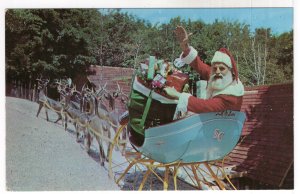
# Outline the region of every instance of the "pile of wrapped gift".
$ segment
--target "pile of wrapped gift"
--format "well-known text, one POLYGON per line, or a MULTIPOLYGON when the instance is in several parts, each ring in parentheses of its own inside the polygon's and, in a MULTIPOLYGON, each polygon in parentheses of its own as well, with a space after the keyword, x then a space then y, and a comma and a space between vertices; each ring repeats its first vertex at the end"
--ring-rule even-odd
POLYGON ((129 130, 139 142, 136 144, 141 144, 146 128, 153 127, 172 122, 176 108, 177 100, 171 98, 165 94, 163 88, 167 86, 173 87, 178 91, 182 92, 185 86, 189 81, 189 75, 183 73, 175 69, 172 63, 164 60, 157 60, 154 56, 150 56, 145 62, 140 64, 133 81, 130 96, 130 100, 128 105, 129 117, 129 130))

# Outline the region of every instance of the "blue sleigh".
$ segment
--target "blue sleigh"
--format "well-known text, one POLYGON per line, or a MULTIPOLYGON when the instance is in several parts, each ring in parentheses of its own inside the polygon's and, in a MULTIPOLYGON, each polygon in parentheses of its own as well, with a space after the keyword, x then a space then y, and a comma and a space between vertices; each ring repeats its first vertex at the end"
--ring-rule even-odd
MULTIPOLYGON (((158 162, 165 163, 169 163, 178 161, 185 162, 197 162, 217 160, 222 158, 230 152, 235 146, 239 140, 245 119, 245 114, 242 112, 226 110, 228 111, 194 114, 185 118, 154 127, 145 128, 143 145, 135 148, 142 154, 158 162)), ((133 118, 135 116, 144 117, 145 111, 140 112, 141 114, 136 113, 133 106, 139 106, 143 110, 146 102, 139 99, 149 99, 149 97, 158 101, 162 104, 156 107, 158 109, 167 104, 176 105, 177 102, 154 92, 140 83, 136 76, 132 84, 132 90, 130 95, 131 101, 129 104, 129 117, 133 118)), ((138 127, 140 120, 130 119, 129 124, 138 127)), ((160 113, 155 111, 154 115, 160 113)), ((173 118, 173 112, 170 117, 173 118)), ((166 110, 164 114, 168 114, 166 110)))
MULTIPOLYGON (((129 116, 127 121, 123 123, 117 132, 110 151, 110 176, 115 171, 117 176, 120 175, 116 181, 117 185, 121 181, 130 170, 134 171, 138 169, 142 170, 146 169, 138 190, 142 190, 149 175, 154 173, 163 183, 163 188, 168 190, 169 180, 169 172, 173 172, 174 190, 178 189, 176 180, 178 169, 188 167, 189 171, 185 171, 192 180, 194 186, 203 190, 203 184, 212 187, 211 182, 207 184, 207 178, 204 179, 199 170, 204 171, 212 177, 216 184, 221 189, 227 188, 217 176, 212 167, 213 162, 224 158, 230 152, 231 152, 239 141, 245 119, 245 113, 236 111, 213 112, 209 113, 193 114, 182 119, 173 121, 173 112, 172 114, 164 106, 169 105, 172 107, 176 102, 158 94, 140 84, 135 77, 132 87, 129 106, 129 116), (126 161, 122 161, 118 158, 112 162, 112 156, 113 146, 118 144, 118 138, 123 130, 128 123, 130 128, 143 126, 143 140, 141 144, 137 144, 133 140, 130 144, 135 148, 129 147, 126 149, 124 154, 126 161), (147 118, 146 109, 150 97, 162 103, 155 107, 157 111, 147 114, 152 118, 159 114, 161 109, 165 111, 158 116, 168 117, 168 122, 156 126, 142 125, 140 123, 145 124, 142 118, 147 118), (164 173, 163 180, 154 170, 158 168, 164 168, 164 173), (122 165, 128 161, 128 166, 123 169, 122 165)), ((152 119, 148 124, 156 120, 152 119)), ((220 172, 225 173, 224 169, 220 172)), ((223 176, 228 180, 227 176, 223 176)), ((235 189, 234 185, 230 185, 235 189)))
POLYGON ((158 162, 165 163, 180 161, 185 163, 209 161, 221 159, 229 153, 235 146, 239 140, 245 119, 245 115, 243 112, 231 111, 226 111, 222 112, 217 112, 196 114, 174 122, 157 127, 148 128, 145 132, 145 139, 143 144, 141 147, 137 147, 137 150, 146 156, 158 162))
POLYGON ((145 130, 145 137, 144 142, 141 147, 132 146, 139 152, 135 153, 130 151, 124 155, 129 163, 125 170, 121 167, 124 163, 119 161, 120 164, 113 165, 110 159, 110 175, 112 176, 112 169, 117 168, 122 170, 116 170, 120 176, 115 180, 117 184, 123 179, 130 169, 147 169, 143 174, 143 180, 140 184, 138 190, 142 190, 150 174, 154 174, 158 179, 162 181, 164 190, 168 190, 169 180, 169 172, 173 173, 174 189, 177 190, 177 184, 178 170, 184 167, 186 173, 179 176, 196 188, 201 189, 214 189, 213 186, 217 186, 220 189, 236 189, 226 174, 222 166, 214 166, 213 162, 224 158, 227 154, 233 150, 239 140, 245 119, 245 113, 236 111, 226 111, 222 112, 216 112, 196 114, 190 116, 167 124, 156 127, 151 127, 145 130), (155 168, 164 168, 164 174, 163 179, 155 173, 155 168), (231 186, 225 184, 220 180, 226 178, 231 186), (219 168, 222 176, 217 175, 219 168), (205 172, 205 178, 204 176, 202 172, 205 172), (209 183, 207 180, 211 180, 209 183))

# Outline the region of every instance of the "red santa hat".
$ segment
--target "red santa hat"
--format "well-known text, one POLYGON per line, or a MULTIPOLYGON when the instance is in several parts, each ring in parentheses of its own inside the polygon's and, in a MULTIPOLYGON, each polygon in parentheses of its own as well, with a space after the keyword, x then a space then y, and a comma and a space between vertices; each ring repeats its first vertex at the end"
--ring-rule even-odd
POLYGON ((238 83, 238 72, 236 63, 233 57, 229 51, 228 49, 224 48, 220 48, 219 51, 216 51, 211 62, 211 64, 215 63, 216 62, 221 62, 228 66, 229 68, 233 69, 233 73, 235 77, 235 79, 238 83))

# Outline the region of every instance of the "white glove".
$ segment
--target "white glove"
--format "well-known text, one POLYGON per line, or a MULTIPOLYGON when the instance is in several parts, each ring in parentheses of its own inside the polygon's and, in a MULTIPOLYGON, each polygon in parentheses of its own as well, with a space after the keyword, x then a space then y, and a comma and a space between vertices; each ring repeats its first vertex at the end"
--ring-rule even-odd
POLYGON ((180 99, 179 98, 181 94, 181 93, 177 91, 174 87, 165 87, 164 90, 167 94, 169 96, 176 99, 180 99))

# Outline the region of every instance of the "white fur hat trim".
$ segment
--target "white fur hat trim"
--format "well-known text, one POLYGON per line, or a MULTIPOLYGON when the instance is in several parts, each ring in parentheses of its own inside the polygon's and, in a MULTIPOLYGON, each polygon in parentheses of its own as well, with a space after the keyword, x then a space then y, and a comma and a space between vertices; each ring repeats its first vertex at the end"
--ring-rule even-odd
POLYGON ((222 52, 218 51, 216 51, 211 62, 211 64, 215 63, 216 62, 221 62, 225 64, 229 67, 232 68, 232 65, 230 57, 226 54, 222 52))

